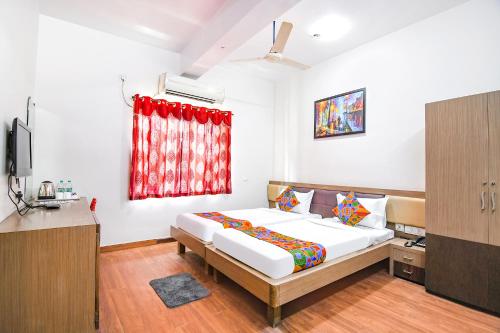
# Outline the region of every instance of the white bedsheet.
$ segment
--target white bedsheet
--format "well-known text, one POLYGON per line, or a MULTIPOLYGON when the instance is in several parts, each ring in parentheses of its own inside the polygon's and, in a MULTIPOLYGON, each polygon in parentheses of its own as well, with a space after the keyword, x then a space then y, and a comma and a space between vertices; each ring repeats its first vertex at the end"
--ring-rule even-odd
MULTIPOLYGON (((253 209, 248 209, 225 211, 221 211, 220 213, 233 218, 238 219, 246 220, 252 223, 253 226, 260 226, 283 222, 299 220, 313 217, 317 218, 322 216, 315 214, 301 214, 289 212, 285 212, 278 209, 262 208, 257 208, 253 209)), ((177 216, 176 223, 177 227, 185 231, 206 242, 211 242, 213 238, 213 234, 217 231, 223 229, 222 224, 218 222, 198 216, 192 213, 186 213, 177 216)))
MULTIPOLYGON (((315 242, 324 246, 326 250, 326 261, 338 258, 348 254, 395 237, 394 232, 388 229, 375 229, 364 227, 350 227, 337 222, 333 219, 313 219, 296 220, 292 223, 280 223, 265 226, 270 230, 302 240, 315 242)), ((216 248, 272 278, 276 279, 281 278, 293 273, 294 267, 294 261, 292 256, 289 252, 269 243, 254 238, 234 229, 224 229, 216 232, 213 237, 213 243, 216 248)))

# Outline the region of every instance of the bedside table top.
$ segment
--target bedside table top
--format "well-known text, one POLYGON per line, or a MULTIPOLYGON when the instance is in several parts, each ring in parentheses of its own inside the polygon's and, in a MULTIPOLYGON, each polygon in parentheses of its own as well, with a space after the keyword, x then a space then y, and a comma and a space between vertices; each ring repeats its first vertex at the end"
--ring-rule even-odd
POLYGON ((394 248, 398 248, 398 249, 410 252, 425 253, 425 248, 419 247, 418 246, 406 247, 403 245, 408 241, 410 241, 408 239, 398 238, 398 237, 393 239, 392 246, 394 248))

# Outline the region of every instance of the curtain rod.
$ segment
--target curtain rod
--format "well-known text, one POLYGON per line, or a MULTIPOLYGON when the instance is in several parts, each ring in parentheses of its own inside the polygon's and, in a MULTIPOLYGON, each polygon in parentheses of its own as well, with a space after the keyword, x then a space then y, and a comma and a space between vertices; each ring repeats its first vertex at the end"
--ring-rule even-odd
MULTIPOLYGON (((219 110, 221 112, 225 112, 230 113, 233 118, 236 115, 231 111, 223 111, 216 108, 214 108, 204 107, 208 110, 206 111, 214 114, 215 110, 219 110)), ((174 104, 180 103, 182 107, 186 103, 174 102, 170 102, 165 100, 167 105, 176 105, 174 104)), ((161 101, 164 99, 159 99, 151 98, 152 101, 161 101)), ((131 98, 134 102, 135 100, 135 96, 132 96, 131 98)), ((192 108, 200 108, 202 107, 196 106, 192 106, 192 108)))

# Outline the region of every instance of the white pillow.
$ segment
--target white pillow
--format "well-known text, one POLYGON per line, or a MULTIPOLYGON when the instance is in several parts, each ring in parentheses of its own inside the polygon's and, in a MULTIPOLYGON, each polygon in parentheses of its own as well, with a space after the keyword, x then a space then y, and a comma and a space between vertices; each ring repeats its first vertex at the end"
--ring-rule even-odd
MULTIPOLYGON (((371 213, 361 220, 357 225, 364 226, 376 229, 385 229, 387 221, 386 218, 386 206, 388 198, 387 197, 374 199, 375 198, 359 198, 358 196, 358 201, 371 213)), ((337 195, 337 202, 340 203, 346 198, 339 192, 337 195)))
POLYGON ((310 208, 312 200, 314 194, 314 190, 310 190, 312 191, 305 193, 294 191, 294 193, 297 198, 299 202, 299 204, 290 211, 302 214, 309 214, 310 212, 310 208))
MULTIPOLYGON (((293 208, 290 212, 293 212, 301 214, 310 214, 310 208, 312 200, 314 194, 314 190, 310 190, 312 191, 305 193, 294 191, 293 191, 299 202, 299 204, 293 208)), ((276 208, 280 209, 279 208, 279 206, 277 202, 276 201, 276 208)))

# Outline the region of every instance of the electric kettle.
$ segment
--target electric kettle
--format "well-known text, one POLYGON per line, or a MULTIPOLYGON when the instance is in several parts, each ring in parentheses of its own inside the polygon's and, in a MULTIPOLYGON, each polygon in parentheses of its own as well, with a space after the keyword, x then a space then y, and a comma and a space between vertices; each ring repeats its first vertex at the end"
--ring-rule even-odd
POLYGON ((56 193, 54 184, 50 181, 43 181, 40 186, 38 194, 38 199, 40 200, 44 200, 55 199, 56 197, 56 193))

